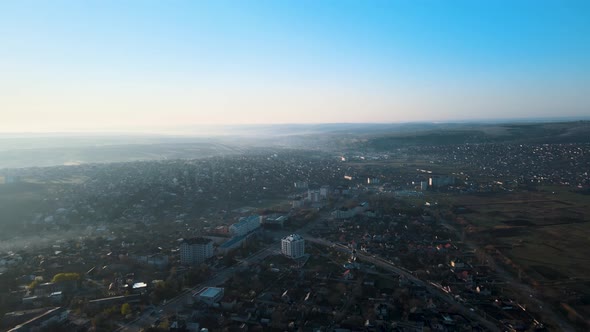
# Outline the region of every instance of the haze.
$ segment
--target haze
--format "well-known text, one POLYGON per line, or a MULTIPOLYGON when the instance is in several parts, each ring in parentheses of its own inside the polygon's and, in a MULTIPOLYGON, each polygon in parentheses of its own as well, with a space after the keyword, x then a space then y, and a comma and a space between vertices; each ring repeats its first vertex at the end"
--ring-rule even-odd
POLYGON ((174 331, 590 331, 590 172, 590 1, 530 0, 173 0, 0 0, 0 331, 170 332, 174 331))
POLYGON ((108 131, 175 132, 179 126, 220 124, 317 123, 443 121, 541 117, 580 117, 587 114, 590 91, 590 11, 587 1, 448 1, 180 1, 3 1, 0 5, 0 103, 2 132, 108 131))

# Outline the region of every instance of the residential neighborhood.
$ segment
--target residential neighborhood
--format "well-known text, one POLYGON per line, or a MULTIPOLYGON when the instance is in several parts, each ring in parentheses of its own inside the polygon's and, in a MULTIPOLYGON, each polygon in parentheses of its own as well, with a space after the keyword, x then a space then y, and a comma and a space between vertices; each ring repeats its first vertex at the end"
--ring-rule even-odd
MULTIPOLYGON (((3 328, 19 331, 18 326, 66 326, 72 330, 106 330, 137 331, 148 328, 175 331, 236 329, 325 330, 446 330, 541 329, 546 324, 534 301, 511 289, 502 269, 498 269, 496 249, 483 250, 466 244, 460 216, 439 206, 437 200, 453 192, 490 191, 484 180, 496 176, 494 190, 515 191, 517 182, 548 181, 586 187, 588 178, 576 178, 564 169, 562 175, 519 172, 509 180, 510 173, 494 165, 510 165, 508 160, 496 160, 485 167, 489 174, 461 172, 443 174, 407 165, 396 175, 388 168, 364 167, 368 160, 387 160, 375 155, 338 157, 276 151, 248 157, 230 157, 193 161, 150 162, 18 170, 11 177, 51 180, 85 177, 81 184, 56 186, 50 200, 23 227, 57 235, 38 242, 27 242, 4 253, 0 261, 4 288, 1 305, 21 310, 4 313, 3 328)), ((450 150, 439 149, 431 165, 457 158, 462 160, 479 147, 466 147, 450 150)), ((528 150, 532 158, 550 158, 551 153, 571 153, 571 163, 577 168, 578 148, 552 150, 542 146, 528 150)))

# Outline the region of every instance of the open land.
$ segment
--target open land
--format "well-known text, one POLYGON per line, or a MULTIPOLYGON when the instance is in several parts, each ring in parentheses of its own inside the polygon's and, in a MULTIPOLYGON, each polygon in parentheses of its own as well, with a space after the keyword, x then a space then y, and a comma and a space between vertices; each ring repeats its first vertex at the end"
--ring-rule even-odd
POLYGON ((586 318, 590 313, 585 303, 590 293, 590 266, 590 249, 587 245, 590 234, 590 220, 587 212, 590 211, 590 200, 580 194, 554 187, 541 188, 536 192, 463 196, 452 198, 456 220, 465 230, 465 240, 489 251, 498 253, 497 261, 507 267, 525 283, 533 285, 538 295, 549 300, 559 307, 561 303, 572 301, 579 304, 571 306, 586 318))

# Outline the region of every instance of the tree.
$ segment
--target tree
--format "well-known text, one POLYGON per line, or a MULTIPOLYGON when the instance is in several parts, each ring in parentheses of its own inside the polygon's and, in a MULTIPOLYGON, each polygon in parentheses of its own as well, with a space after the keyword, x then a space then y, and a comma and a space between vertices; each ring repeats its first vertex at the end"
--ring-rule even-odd
POLYGON ((129 303, 123 303, 121 307, 121 314, 124 316, 126 316, 132 313, 131 307, 129 303))
POLYGON ((176 280, 169 280, 171 281, 161 282, 157 283, 151 295, 154 302, 160 302, 166 299, 169 299, 173 297, 178 294, 180 285, 176 280))
POLYGON ((80 274, 78 273, 58 273, 53 277, 52 282, 57 283, 57 282, 68 281, 75 281, 80 280, 80 274))
POLYGON ((38 286, 39 282, 39 281, 35 279, 36 280, 34 280, 27 286, 29 290, 33 290, 34 289, 38 286))
POLYGON ((235 252, 228 252, 230 253, 226 253, 223 257, 223 262, 226 266, 230 266, 234 264, 236 262, 235 257, 236 256, 235 252))
POLYGON ((190 287, 192 287, 205 280, 210 275, 210 271, 208 266, 205 264, 201 264, 198 268, 190 270, 189 272, 185 274, 184 279, 184 285, 190 287))

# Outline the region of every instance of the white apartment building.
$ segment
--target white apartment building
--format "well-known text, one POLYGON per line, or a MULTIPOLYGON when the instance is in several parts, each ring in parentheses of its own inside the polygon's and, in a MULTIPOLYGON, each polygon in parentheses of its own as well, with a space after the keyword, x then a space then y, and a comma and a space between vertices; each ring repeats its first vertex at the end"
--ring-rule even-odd
POLYGON ((193 238, 189 239, 186 239, 181 243, 180 248, 180 258, 181 264, 192 265, 199 264, 204 262, 209 258, 213 256, 213 241, 209 239, 203 238, 193 238))
POLYGON ((281 250, 282 254, 288 257, 293 258, 299 258, 305 255, 305 241, 300 235, 296 234, 292 234, 282 239, 281 244, 281 250))

